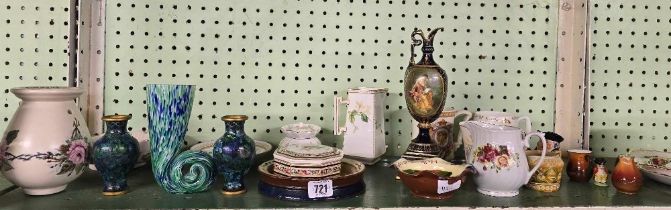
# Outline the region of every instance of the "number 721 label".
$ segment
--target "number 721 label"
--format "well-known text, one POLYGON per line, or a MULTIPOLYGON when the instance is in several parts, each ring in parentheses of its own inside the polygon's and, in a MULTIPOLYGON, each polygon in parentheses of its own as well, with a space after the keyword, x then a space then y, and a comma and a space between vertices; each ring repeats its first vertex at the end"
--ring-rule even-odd
POLYGON ((437 193, 440 194, 441 194, 453 191, 457 189, 461 186, 461 180, 459 180, 450 185, 448 182, 448 180, 438 180, 437 185, 437 193))
POLYGON ((333 196, 333 187, 332 180, 322 180, 318 181, 309 181, 308 184, 308 197, 310 198, 314 198, 329 197, 333 196))

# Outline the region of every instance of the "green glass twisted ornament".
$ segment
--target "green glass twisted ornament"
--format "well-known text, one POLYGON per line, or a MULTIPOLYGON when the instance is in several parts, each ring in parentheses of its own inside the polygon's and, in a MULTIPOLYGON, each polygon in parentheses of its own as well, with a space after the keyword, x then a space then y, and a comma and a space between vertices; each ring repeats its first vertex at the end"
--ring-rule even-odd
POLYGON ((147 100, 151 156, 152 170, 156 181, 163 189, 171 193, 181 194, 188 193, 193 193, 205 191, 212 187, 216 175, 213 161, 211 157, 204 152, 200 151, 188 151, 180 152, 186 133, 196 86, 190 85, 183 85, 151 84, 147 86, 147 100), (189 166, 188 172, 184 173, 183 169, 185 166, 189 166))

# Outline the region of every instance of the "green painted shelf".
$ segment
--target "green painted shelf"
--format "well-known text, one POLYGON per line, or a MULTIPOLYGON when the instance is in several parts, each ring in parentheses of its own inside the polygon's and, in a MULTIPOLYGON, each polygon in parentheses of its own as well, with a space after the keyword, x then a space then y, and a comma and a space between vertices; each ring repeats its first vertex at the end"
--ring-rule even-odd
MULTIPOLYGON (((252 170, 246 179, 248 193, 238 196, 223 196, 219 191, 221 182, 207 192, 195 194, 175 195, 165 192, 155 184, 149 165, 131 171, 129 183, 131 187, 129 194, 115 197, 106 197, 101 194, 102 181, 96 172, 89 171, 69 186, 66 191, 54 195, 44 196, 27 196, 18 188, 0 197, 0 208, 5 209, 68 209, 91 208, 101 209, 170 208, 336 208, 359 207, 375 208, 396 207, 540 207, 633 206, 671 206, 671 187, 647 179, 642 190, 636 195, 628 195, 617 193, 613 187, 598 187, 588 183, 570 183, 565 175, 560 191, 553 193, 541 193, 525 188, 521 189, 520 195, 510 198, 497 198, 479 194, 475 189, 474 183, 470 180, 451 199, 441 201, 422 199, 413 197, 400 181, 394 180, 395 170, 379 164, 370 167, 365 171, 366 192, 361 195, 343 200, 322 202, 294 202, 277 200, 260 195, 257 189, 258 173, 252 170)), ((612 169, 613 159, 608 159, 612 169)))

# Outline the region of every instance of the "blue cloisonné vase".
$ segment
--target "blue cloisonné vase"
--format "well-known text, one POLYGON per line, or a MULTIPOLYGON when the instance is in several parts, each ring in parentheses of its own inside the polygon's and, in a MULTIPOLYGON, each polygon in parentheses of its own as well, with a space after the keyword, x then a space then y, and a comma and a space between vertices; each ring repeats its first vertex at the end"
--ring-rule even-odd
POLYGON ((96 168, 100 173, 103 178, 104 187, 103 190, 103 195, 112 196, 125 194, 128 188, 126 179, 127 175, 134 166, 139 156, 139 142, 127 132, 127 123, 130 118, 130 115, 109 115, 103 117, 102 120, 105 121, 107 130, 103 136, 95 142, 92 155, 96 168))
POLYGON ((208 190, 214 182, 216 176, 213 160, 207 153, 200 151, 185 151, 180 153, 186 133, 196 86, 189 85, 149 84, 147 88, 147 100, 151 157, 152 169, 156 181, 166 191, 179 194, 200 192, 208 190))
POLYGON ((224 186, 221 192, 225 195, 234 195, 241 194, 246 192, 243 177, 252 166, 254 162, 255 154, 255 144, 253 140, 247 136, 244 130, 244 123, 249 118, 245 115, 227 115, 222 118, 225 123, 226 130, 223 136, 216 140, 213 151, 213 156, 216 162, 218 171, 224 178, 224 186))

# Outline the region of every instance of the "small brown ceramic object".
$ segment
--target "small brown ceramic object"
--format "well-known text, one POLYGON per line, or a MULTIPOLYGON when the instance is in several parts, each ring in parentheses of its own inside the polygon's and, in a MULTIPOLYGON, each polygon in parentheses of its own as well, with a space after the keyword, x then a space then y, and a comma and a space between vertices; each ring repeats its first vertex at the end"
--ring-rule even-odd
POLYGON ((593 182, 596 186, 607 187, 608 185, 607 186, 608 171, 605 165, 606 161, 604 158, 596 158, 594 162, 595 164, 593 171, 594 176, 593 181, 595 182, 593 182))
POLYGON ((643 184, 643 178, 641 173, 638 168, 634 162, 634 157, 627 155, 621 155, 618 157, 618 161, 613 171, 612 178, 612 182, 614 187, 620 192, 627 194, 635 194, 639 191, 643 184))
POLYGON ((307 189, 309 181, 315 181, 327 179, 332 180, 334 189, 345 186, 349 186, 362 181, 363 179, 363 174, 365 167, 363 163, 351 159, 343 158, 340 174, 328 177, 320 178, 296 177, 290 177, 274 172, 273 167, 273 161, 268 161, 261 164, 258 168, 260 179, 263 182, 273 186, 291 189, 307 189))
POLYGON ((571 181, 578 182, 588 182, 592 178, 591 159, 590 161, 592 152, 588 150, 569 150, 569 161, 567 165, 567 173, 571 181))
POLYGON ((457 176, 453 176, 449 177, 442 176, 436 171, 420 171, 413 174, 409 174, 402 171, 399 171, 398 175, 405 186, 410 189, 413 195, 417 197, 432 199, 446 199, 451 198, 458 189, 453 191, 447 192, 440 194, 438 192, 438 180, 447 180, 449 185, 453 185, 460 181, 460 185, 464 185, 468 173, 470 173, 470 170, 465 170, 457 176))
POLYGON ((413 195, 417 197, 432 199, 446 199, 451 198, 458 189, 465 184, 467 175, 473 171, 472 169, 463 165, 454 165, 440 158, 433 158, 421 160, 409 160, 401 158, 393 164, 398 170, 398 175, 405 186, 410 189, 413 195), (445 187, 439 191, 439 185, 445 187))

